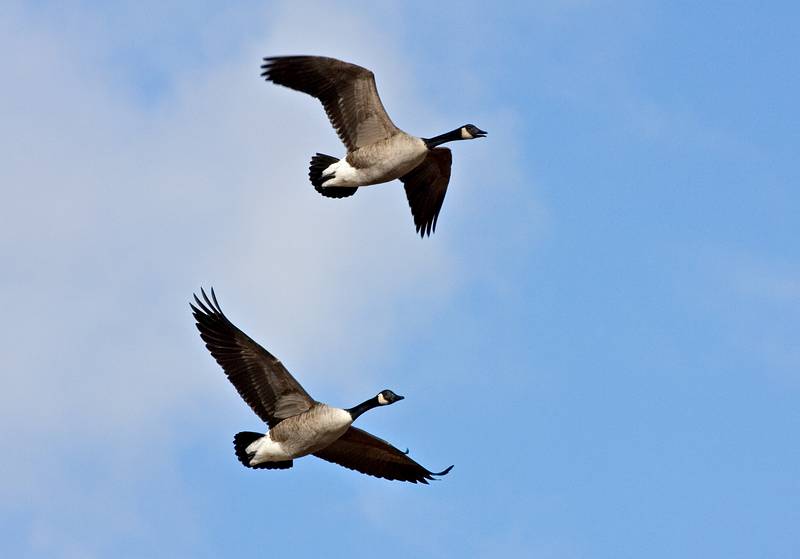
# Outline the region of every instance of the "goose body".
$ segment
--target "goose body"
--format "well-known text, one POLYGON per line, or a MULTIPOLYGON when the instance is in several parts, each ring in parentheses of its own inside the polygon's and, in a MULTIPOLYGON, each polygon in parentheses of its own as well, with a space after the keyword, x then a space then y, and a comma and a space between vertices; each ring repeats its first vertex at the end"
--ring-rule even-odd
POLYGON ((309 179, 317 191, 326 197, 339 198, 351 196, 361 187, 399 179, 403 182, 417 232, 422 236, 430 235, 435 229, 450 179, 452 155, 449 149, 437 147, 446 142, 484 137, 486 133, 470 123, 434 138, 422 138, 411 135, 397 127, 387 114, 378 94, 373 72, 365 68, 333 58, 314 56, 265 57, 262 76, 267 80, 313 96, 320 100, 332 125, 347 148, 347 155, 342 160, 320 153, 312 157, 309 169, 309 179))
POLYGON ((278 462, 303 457, 323 449, 341 437, 353 423, 353 418, 346 410, 329 406, 321 403, 316 403, 310 408, 301 414, 287 418, 272 428, 262 437, 252 442, 246 448, 247 455, 253 454, 247 465, 254 466, 267 462, 278 462))
POLYGON ((323 171, 321 188, 337 187, 358 187, 379 184, 402 177, 422 163, 427 155, 428 149, 423 140, 404 133, 400 133, 348 153, 344 159, 332 164, 323 171))
POLYGON ((391 444, 351 425, 360 415, 374 408, 391 404, 404 399, 390 390, 383 390, 374 397, 348 409, 334 407, 314 400, 275 357, 240 330, 224 315, 212 289, 210 298, 201 290, 202 300, 196 296, 191 306, 198 330, 207 347, 243 399, 268 426, 266 433, 241 432, 234 435, 234 447, 237 458, 246 467, 260 469, 287 469, 292 467, 294 459, 311 455, 372 476, 415 483, 425 483, 450 471, 451 467, 437 473, 429 471, 391 444))

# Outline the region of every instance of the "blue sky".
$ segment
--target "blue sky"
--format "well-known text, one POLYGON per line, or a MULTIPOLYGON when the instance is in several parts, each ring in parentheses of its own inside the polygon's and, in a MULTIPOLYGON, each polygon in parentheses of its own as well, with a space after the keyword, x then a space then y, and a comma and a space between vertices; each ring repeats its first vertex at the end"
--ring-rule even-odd
POLYGON ((404 2, 365 8, 354 3, 235 2, 219 7, 190 3, 8 2, 0 8, 0 58, 4 72, 0 96, 2 305, 0 431, 0 552, 8 557, 175 557, 347 555, 570 558, 793 557, 800 553, 800 368, 799 135, 796 5, 778 2, 755 8, 751 3, 567 2, 489 6, 482 2, 404 2), (195 331, 187 303, 199 286, 214 286, 229 317, 279 357, 317 399, 347 407, 388 387, 407 397, 401 404, 365 415, 358 424, 405 449, 430 469, 456 464, 449 476, 427 488, 376 480, 312 459, 297 460, 292 471, 245 471, 232 455, 232 434, 261 427, 204 349, 195 331), (489 132, 488 140, 454 145, 453 177, 435 236, 416 238, 399 183, 369 189, 346 201, 323 200, 307 183, 307 161, 315 151, 340 155, 342 148, 315 100, 265 84, 258 77, 261 56, 294 53, 327 54, 373 68, 385 104, 398 126, 426 137, 470 121, 489 132))

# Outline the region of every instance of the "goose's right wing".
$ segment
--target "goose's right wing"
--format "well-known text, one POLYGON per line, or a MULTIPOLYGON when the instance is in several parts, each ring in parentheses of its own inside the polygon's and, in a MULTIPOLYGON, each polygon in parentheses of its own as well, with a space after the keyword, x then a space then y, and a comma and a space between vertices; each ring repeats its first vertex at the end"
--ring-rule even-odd
POLYGON ((436 476, 446 475, 451 470, 453 465, 440 472, 436 473, 428 470, 412 459, 405 453, 383 440, 355 427, 351 426, 340 438, 327 447, 313 454, 319 458, 368 475, 380 478, 426 484, 436 476))
POLYGON ((262 420, 272 427, 283 419, 299 414, 309 409, 314 401, 280 361, 234 325, 223 313, 212 289, 210 299, 202 289, 203 302, 195 295, 196 306, 191 304, 197 327, 209 351, 222 368, 230 381, 244 400, 262 420))
POLYGON ((430 150, 422 163, 405 175, 399 178, 403 183, 416 228, 417 232, 423 237, 435 231, 438 218, 445 197, 451 174, 452 154, 448 148, 437 147, 430 150))
POLYGON ((332 125, 347 148, 350 152, 400 132, 387 114, 378 94, 373 73, 368 69, 332 58, 315 56, 284 56, 264 58, 262 77, 277 84, 312 95, 321 101, 332 125))

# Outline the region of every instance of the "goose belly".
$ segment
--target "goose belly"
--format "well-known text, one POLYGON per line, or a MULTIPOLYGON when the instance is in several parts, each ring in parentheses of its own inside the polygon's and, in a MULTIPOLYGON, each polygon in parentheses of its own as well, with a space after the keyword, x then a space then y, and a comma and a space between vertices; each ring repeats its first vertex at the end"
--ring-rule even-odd
POLYGON ((318 405, 303 414, 289 418, 278 424, 270 432, 275 432, 275 438, 281 439, 281 448, 292 458, 296 458, 310 454, 326 447, 343 435, 352 423, 352 418, 349 413, 341 409, 322 405, 318 405))
POLYGON ((425 159, 428 150, 423 141, 417 138, 399 135, 359 149, 349 153, 346 158, 332 165, 325 171, 327 175, 329 170, 334 173, 334 178, 325 182, 322 186, 367 186, 387 182, 398 178, 406 174, 416 167, 425 159))

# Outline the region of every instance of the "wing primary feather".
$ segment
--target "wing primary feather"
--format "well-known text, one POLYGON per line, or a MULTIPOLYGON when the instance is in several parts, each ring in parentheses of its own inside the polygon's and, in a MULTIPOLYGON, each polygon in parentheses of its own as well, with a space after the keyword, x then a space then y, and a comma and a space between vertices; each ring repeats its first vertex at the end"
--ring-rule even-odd
POLYGON ((213 301, 216 307, 216 310, 217 308, 221 314, 222 310, 220 305, 217 300, 214 289, 215 288, 211 287, 211 293, 213 301))

